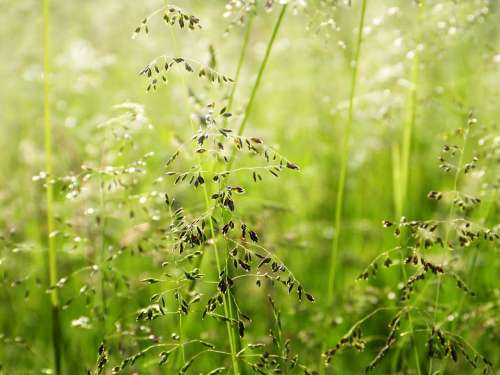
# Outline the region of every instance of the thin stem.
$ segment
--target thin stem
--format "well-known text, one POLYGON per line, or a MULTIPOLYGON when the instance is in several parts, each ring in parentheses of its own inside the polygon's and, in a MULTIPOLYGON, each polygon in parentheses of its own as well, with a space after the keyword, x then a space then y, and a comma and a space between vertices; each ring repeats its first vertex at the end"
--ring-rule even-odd
POLYGON ((351 327, 345 336, 347 336, 351 335, 354 330, 362 324, 373 316, 377 314, 382 311, 390 311, 400 309, 400 313, 401 312, 405 309, 409 309, 412 307, 408 306, 407 306, 401 309, 398 307, 381 307, 374 310, 359 320, 354 324, 351 327))
MULTIPOLYGON (((226 319, 226 325, 231 352, 231 356, 233 368, 233 373, 236 375, 240 375, 238 360, 236 354, 236 343, 235 328, 231 325, 232 317, 228 305, 231 302, 227 300, 227 296, 223 295, 223 306, 226 319)), ((211 236, 213 243, 217 267, 218 273, 221 274, 221 266, 216 239, 216 235, 212 220, 210 218, 209 223, 211 236)), ((208 191, 205 184, 201 184, 205 202, 206 210, 210 212, 211 208, 208 191)), ((174 45, 174 49, 177 53, 179 50, 174 32, 170 28, 170 34, 174 45)), ((192 130, 194 131, 194 125, 190 116, 190 122, 192 130)), ((187 93, 187 86, 183 77, 182 80, 187 93)), ((182 331, 182 320, 179 321, 180 328, 182 331)), ((198 154, 198 159, 201 168, 201 161, 198 154)))
POLYGON ((106 334, 106 315, 107 307, 106 303, 105 284, 106 279, 105 264, 106 259, 105 252, 105 195, 104 182, 104 178, 101 174, 100 185, 100 227, 99 225, 100 233, 100 249, 98 258, 100 263, 99 267, 100 271, 100 289, 102 309, 102 332, 104 338, 106 334))
MULTIPOLYGON (((262 61, 258 72, 257 77, 251 92, 250 97, 244 112, 243 118, 239 126, 237 134, 240 136, 243 134, 250 114, 253 108, 254 101, 262 79, 265 70, 277 35, 283 20, 285 14, 287 9, 287 4, 282 6, 280 13, 276 22, 273 29, 271 37, 267 45, 264 57, 262 61)), ((234 153, 232 159, 230 160, 234 159, 234 153)), ((232 165, 232 162, 229 163, 232 165)))
MULTIPOLYGON (((405 205, 408 192, 409 170, 410 164, 411 148, 413 131, 416 125, 417 100, 420 58, 419 57, 419 50, 417 45, 414 52, 415 52, 411 70, 411 85, 408 100, 408 105, 407 116, 404 127, 401 141, 402 145, 401 156, 399 153, 399 148, 396 147, 393 159, 395 166, 394 171, 394 189, 396 217, 401 217, 404 213, 406 208, 405 205)), ((414 353, 417 372, 420 375, 421 373, 419 353, 412 335, 414 353)), ((414 331, 413 321, 411 312, 408 312, 408 319, 411 333, 414 331)), ((401 261, 401 268, 404 279, 407 280, 408 278, 404 262, 401 261)), ((420 7, 417 28, 423 16, 423 3, 420 3, 420 7)), ((398 348, 394 358, 398 358, 401 348, 398 348)), ((420 32, 418 31, 417 41, 420 41, 420 32)))
MULTIPOLYGON (((251 33, 253 21, 254 14, 252 14, 248 20, 247 26, 245 32, 244 38, 241 49, 240 55, 237 66, 231 91, 228 100, 227 108, 227 112, 231 111, 233 103, 237 85, 239 82, 241 70, 244 62, 248 45, 249 39, 251 33)), ((194 290, 196 285, 197 279, 196 279, 191 282, 189 289, 190 291, 194 290)), ((197 267, 200 268, 203 260, 203 253, 198 259, 197 267)), ((225 118, 224 123, 227 123, 227 118, 225 118)))
MULTIPOLYGON (((181 361, 182 361, 181 365, 182 367, 185 362, 185 351, 184 347, 186 343, 185 340, 184 328, 183 327, 182 313, 180 310, 180 302, 179 305, 178 321, 179 333, 179 337, 180 349, 179 353, 181 361)), ((181 287, 181 280, 177 280, 177 287, 173 290, 179 290, 181 287)), ((169 212, 169 216, 172 217, 172 209, 170 204, 168 207, 169 212)), ((163 296, 163 293, 167 293, 173 289, 168 290, 162 293, 163 296)), ((177 266, 177 261, 176 263, 176 268, 177 266)))
MULTIPOLYGON (((256 80, 251 92, 249 100, 246 107, 242 121, 238 129, 238 136, 241 136, 244 132, 249 115, 253 107, 253 104, 269 58, 272 48, 288 6, 285 4, 282 8, 278 18, 274 26, 271 37, 268 43, 264 57, 259 69, 256 80)), ((236 73, 234 84, 238 82, 241 69, 245 56, 250 34, 252 18, 250 18, 245 35, 236 73)), ((238 362, 233 355, 237 349, 239 337, 232 328, 230 322, 226 321, 228 332, 232 330, 233 336, 233 345, 231 349, 233 364, 233 370, 238 372, 238 362)), ((213 229, 213 223, 209 219, 212 237, 214 241, 214 247, 219 275, 221 271, 217 247, 215 239, 215 233, 213 229)), ((231 300, 223 296, 225 314, 232 319, 233 312, 231 300)), ((232 107, 235 91, 234 85, 228 102, 228 108, 232 107)), ((211 209, 205 185, 203 183, 207 210, 211 209)), ((233 152, 230 157, 230 160, 227 169, 231 169, 234 161, 235 153, 233 152)))
MULTIPOLYGON (((180 358, 181 362, 180 367, 185 363, 185 351, 184 346, 190 342, 184 342, 185 338, 183 326, 182 313, 179 308, 177 313, 178 315, 179 339, 179 346, 180 350, 175 354, 180 358)), ((178 291, 181 287, 181 280, 177 280, 177 287, 173 288, 162 291, 161 296, 162 296, 172 291, 178 291)), ((171 366, 175 366, 175 363, 179 363, 179 359, 175 360, 177 361, 172 361, 168 368, 167 373, 170 373, 172 371, 171 366)), ((171 205, 168 205, 169 216, 172 218, 173 214, 172 213, 172 209, 171 205)), ((177 268, 177 261, 176 266, 177 268)), ((180 303, 179 306, 180 308, 180 303)))
POLYGON ((347 168, 347 162, 349 155, 350 143, 353 123, 354 101, 358 76, 358 70, 361 48, 363 40, 363 32, 366 12, 367 0, 363 0, 362 2, 354 60, 352 62, 351 88, 349 100, 348 117, 342 144, 342 149, 340 173, 337 188, 335 216, 335 234, 332 241, 330 267, 328 283, 327 301, 329 305, 333 302, 333 295, 335 275, 336 275, 338 247, 341 228, 341 220, 347 168))
POLYGON ((181 367, 185 362, 185 351, 183 343, 184 337, 182 315, 182 313, 179 313, 178 316, 179 335, 180 347, 180 351, 181 367))
POLYGON ((408 191, 409 170, 412 138, 413 130, 416 124, 417 94, 419 63, 419 58, 418 45, 415 51, 415 55, 413 60, 411 76, 411 84, 409 98, 409 104, 408 117, 405 123, 402 140, 402 153, 400 161, 401 162, 400 169, 401 167, 400 178, 400 192, 396 206, 397 212, 397 218, 404 214, 403 213, 405 209, 405 204, 408 191))
MULTIPOLYGON (((367 0, 362 0, 358 29, 355 54, 352 63, 351 84, 351 88, 349 100, 348 117, 342 144, 342 151, 340 173, 337 187, 335 217, 335 231, 331 248, 329 276, 328 278, 327 303, 329 306, 332 304, 334 295, 333 292, 337 266, 337 258, 339 245, 339 241, 341 229, 341 220, 347 169, 347 161, 349 156, 349 152, 353 121, 354 101, 358 76, 359 65, 363 40, 363 33, 367 4, 367 0)), ((324 374, 324 363, 321 356, 319 368, 321 374, 324 374)), ((323 342, 322 346, 321 355, 326 347, 326 342, 323 342)))
MULTIPOLYGON (((413 334, 410 339, 411 340, 413 341, 413 347, 417 372, 418 375, 421 375, 420 362, 417 346, 415 344, 415 337, 413 334)), ((408 280, 408 277, 403 259, 404 259, 403 253, 402 255, 401 268, 404 280, 408 280)), ((414 332, 413 319, 412 320, 411 310, 408 310, 408 320, 410 328, 410 332, 414 332)), ((401 348, 399 348, 395 355, 396 360, 401 352, 401 348)))
POLYGON ((52 150, 52 133, 50 103, 50 87, 49 35, 49 0, 43 0, 43 55, 44 115, 44 132, 45 164, 46 172, 48 176, 46 189, 47 211, 48 256, 48 271, 49 285, 51 289, 50 295, 52 320, 52 335, 54 358, 54 371, 56 375, 61 374, 61 334, 60 305, 57 285, 57 259, 55 237, 51 234, 54 232, 53 193, 52 179, 53 175, 52 150))
MULTIPOLYGON (((239 126, 238 131, 238 136, 241 136, 244 132, 247 121, 252 109, 256 94, 260 85, 261 80, 267 65, 273 45, 277 35, 286 11, 288 5, 284 5, 281 10, 280 14, 274 26, 271 37, 268 43, 264 57, 259 68, 258 74, 250 95, 250 97, 246 107, 242 121, 239 126)), ((249 18, 239 59, 232 90, 229 97, 228 101, 227 112, 231 109, 233 102, 237 83, 238 83, 241 70, 245 58, 254 16, 253 15, 249 18)), ((235 157, 235 152, 233 152, 230 157, 226 170, 231 170, 235 157)), ((196 280, 193 281, 189 290, 193 290, 196 284, 196 280)), ((201 255, 199 262, 200 266, 203 259, 201 255)))
MULTIPOLYGON (((235 375, 239 374, 239 366, 237 357, 236 352, 236 346, 234 334, 235 333, 231 323, 233 319, 229 311, 230 306, 230 302, 225 294, 223 294, 223 305, 224 311, 226 318, 230 318, 226 322, 226 326, 230 342, 232 365, 233 363, 233 372, 235 375)), ((212 238, 215 255, 216 263, 219 276, 222 270, 220 259, 217 246, 217 242, 215 238, 215 232, 212 220, 209 220, 209 224, 210 232, 212 238)), ((204 192, 205 202, 208 210, 210 208, 210 203, 208 195, 206 188, 204 188, 204 192)))
MULTIPOLYGON (((458 198, 459 197, 458 186, 459 181, 463 166, 465 153, 469 136, 470 130, 470 123, 468 123, 463 136, 463 141, 462 146, 460 150, 460 154, 459 159, 454 177, 453 186, 453 190, 458 198)), ((438 275, 438 280, 435 300, 434 303, 434 322, 437 318, 437 307, 439 303, 440 296, 441 282, 442 280, 441 275, 438 275)), ((448 221, 451 221, 455 213, 455 206, 452 202, 449 212, 448 217, 448 221)), ((444 243, 447 249, 448 248, 448 244, 450 232, 450 226, 446 228, 444 243)), ((443 371, 447 368, 447 359, 445 359, 443 365, 441 366, 443 371)), ((433 371, 432 370, 432 356, 429 363, 429 372, 433 371)))
POLYGON ((408 311, 408 317, 410 328, 410 332, 412 332, 412 336, 411 338, 413 342, 413 347, 415 359, 415 362, 417 370, 417 374, 420 375, 422 374, 420 366, 420 361, 417 346, 415 340, 414 330, 413 321, 411 313, 411 311, 408 311))
MULTIPOLYGON (((288 5, 284 5, 281 10, 279 17, 273 29, 271 38, 267 46, 265 54, 258 73, 257 78, 251 92, 249 101, 245 110, 243 119, 239 126, 238 133, 239 137, 243 134, 249 115, 253 107, 254 100, 264 72, 276 37, 288 5)), ((234 98, 236 82, 237 84, 245 56, 251 29, 252 18, 250 18, 249 23, 246 30, 241 52, 236 72, 234 85, 229 98, 228 105, 228 110, 232 105, 234 98)), ((229 321, 226 321, 230 341, 233 366, 233 370, 235 374, 239 374, 239 369, 238 362, 235 355, 237 337, 234 337, 234 330, 229 321)), ((215 233, 212 221, 209 219, 212 238, 214 241, 214 249, 216 256, 217 267, 219 274, 221 271, 220 261, 217 246, 215 239, 215 233)), ((226 317, 233 318, 227 314, 232 314, 232 307, 226 304, 231 302, 224 296, 223 303, 226 317)), ((205 197, 206 208, 210 211, 210 204, 207 190, 204 184, 202 186, 205 197)), ((234 152, 231 156, 228 169, 231 169, 234 159, 234 152)), ((175 47, 177 49, 175 35, 171 32, 175 47)), ((195 286, 193 282, 192 290, 195 286)), ((201 265, 202 259, 199 260, 201 265)))
POLYGON ((281 330, 280 312, 276 311, 276 307, 273 305, 272 309, 273 311, 273 315, 275 322, 276 329, 278 333, 278 341, 277 343, 278 349, 281 353, 282 358, 281 362, 281 366, 283 367, 285 375, 288 374, 287 357, 286 359, 283 337, 282 328, 281 330))
MULTIPOLYGON (((239 82, 242 67, 245 60, 247 49, 248 44, 252 28, 254 16, 253 12, 248 19, 245 31, 243 42, 241 49, 239 58, 231 90, 228 100, 227 105, 227 111, 230 111, 232 107, 237 86, 239 82)), ((227 118, 225 118, 224 122, 227 122, 227 118)))
MULTIPOLYGON (((420 58, 419 53, 418 43, 415 49, 413 62, 411 72, 411 84, 408 99, 408 109, 402 136, 402 148, 400 156, 397 146, 394 155, 394 159, 395 166, 394 170, 395 192, 395 204, 397 217, 401 217, 405 209, 405 204, 408 193, 409 170, 411 151, 411 147, 413 131, 416 125, 417 99, 419 75, 420 58)), ((419 2, 419 9, 417 25, 417 43, 422 39, 420 25, 422 21, 424 13, 424 1, 419 2)))

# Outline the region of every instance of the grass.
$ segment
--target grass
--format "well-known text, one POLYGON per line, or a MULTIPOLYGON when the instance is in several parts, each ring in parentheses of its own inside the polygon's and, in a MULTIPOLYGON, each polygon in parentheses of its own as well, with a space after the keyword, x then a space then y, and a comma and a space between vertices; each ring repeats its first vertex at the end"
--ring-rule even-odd
MULTIPOLYGON (((58 288, 56 286, 58 279, 57 255, 55 234, 54 217, 54 209, 53 186, 49 179, 46 188, 46 198, 47 206, 46 210, 47 220, 47 230, 48 256, 47 267, 49 287, 51 288, 50 295, 52 322, 52 341, 54 361, 54 371, 56 375, 61 373, 61 316, 58 288)), ((44 56, 43 60, 44 94, 44 128, 45 150, 45 171, 51 180, 53 177, 52 142, 52 130, 50 102, 50 56, 49 43, 50 39, 49 30, 50 23, 49 12, 49 0, 44 0, 43 5, 43 18, 44 22, 43 33, 44 56)))
POLYGON ((361 4, 361 11, 359 20, 358 31, 355 48, 355 53, 352 61, 351 84, 349 99, 348 116, 343 138, 342 145, 339 178, 337 187, 334 222, 335 233, 333 237, 331 249, 329 275, 328 280, 327 303, 330 306, 334 299, 334 290, 337 267, 337 263, 342 221, 342 211, 344 199, 345 186, 347 171, 347 165, 349 157, 350 146, 353 123, 354 111, 354 102, 356 94, 356 87, 357 85, 363 35, 365 20, 367 1, 363 0, 361 4))
MULTIPOLYGON (((463 135, 463 139, 459 153, 459 158, 456 170, 453 179, 453 186, 452 191, 455 192, 456 197, 455 199, 459 198, 459 180, 462 175, 464 166, 464 161, 467 149, 467 144, 469 140, 470 129, 472 125, 471 121, 469 119, 463 135)), ((434 321, 437 321, 437 316, 440 297, 441 289, 442 278, 439 276, 436 291, 434 305, 434 321)), ((448 217, 448 221, 452 221, 455 216, 456 205, 451 205, 449 211, 448 217)), ((451 227, 446 228, 444 244, 448 244, 451 232, 451 227)), ((433 368, 433 362, 432 357, 429 363, 429 373, 431 373, 433 368)), ((446 368, 446 360, 443 366, 443 372, 446 368)))
POLYGON ((248 102, 243 115, 243 118, 238 128, 238 135, 243 135, 245 130, 246 125, 250 114, 253 108, 253 104, 266 68, 270 54, 271 54, 272 48, 287 9, 287 5, 283 5, 280 12, 277 20, 274 25, 271 37, 267 44, 265 53, 261 64, 260 65, 257 77, 251 91, 248 102))
MULTIPOLYGON (((223 301, 224 315, 226 319, 226 326, 229 344, 230 345, 232 366, 232 372, 236 375, 240 374, 238 358, 237 357, 237 334, 230 322, 233 318, 231 303, 229 299, 224 294, 223 301)), ((218 274, 221 274, 222 270, 218 246, 217 247, 216 231, 215 233, 213 222, 209 221, 211 239, 213 240, 213 246, 216 262, 218 274)), ((206 211, 210 211, 211 207, 209 199, 209 194, 205 184, 202 184, 203 193, 206 211)), ((174 32, 171 30, 172 39, 177 55, 179 50, 174 32)), ((184 365, 185 362, 184 348, 181 347, 181 354, 184 365)), ((179 328, 182 333, 182 318, 179 314, 179 328)), ((194 132, 195 127, 192 121, 190 121, 193 132, 194 132)), ((201 159, 197 159, 201 166, 203 166, 201 159)), ((183 79, 183 83, 186 89, 188 88, 183 79)), ((199 264, 201 265, 202 258, 200 256, 199 264)))
POLYGON ((0 290, 0 374, 34 373, 145 374, 265 374, 396 373, 431 374, 436 371, 458 374, 493 373, 500 360, 495 346, 497 293, 496 262, 498 243, 497 118, 499 10, 495 3, 487 0, 426 2, 336 1, 235 1, 134 2, 118 9, 110 3, 75 4, 27 1, 6 8, 0 32, 5 37, 0 49, 5 63, 0 71, 0 116, 5 137, 0 137, 0 290))
MULTIPOLYGON (((277 21, 275 25, 262 62, 259 69, 256 80, 251 92, 250 97, 241 122, 238 129, 238 136, 242 135, 244 131, 248 117, 251 112, 258 88, 259 88, 274 42, 286 10, 287 6, 285 4, 282 8, 277 21)), ((227 111, 231 110, 237 85, 243 64, 252 27, 253 16, 252 14, 247 22, 246 29, 240 55, 237 66, 234 81, 228 101, 227 107, 227 111)), ((236 356, 237 347, 241 347, 237 333, 236 333, 228 320, 226 324, 230 344, 233 369, 234 374, 240 374, 239 362, 236 356)), ((224 314, 229 320, 234 320, 233 309, 233 305, 228 297, 224 296, 224 314)), ((222 273, 222 264, 219 258, 219 250, 217 246, 216 240, 213 243, 218 274, 222 273)), ((203 191, 205 202, 205 209, 210 212, 211 208, 209 198, 209 194, 204 184, 203 191)), ((210 230, 211 238, 215 239, 216 235, 212 221, 210 221, 210 230)), ((234 152, 231 156, 227 169, 230 170, 234 161, 234 152)), ((178 56, 178 49, 177 44, 174 39, 175 48, 178 56)), ((193 281, 192 288, 196 286, 196 281, 193 281)), ((202 258, 200 256, 199 265, 201 265, 202 258)))
MULTIPOLYGON (((342 144, 339 178, 336 191, 334 224, 335 232, 332 239, 331 248, 327 295, 327 305, 331 306, 334 300, 335 277, 337 276, 338 258, 341 231, 345 186, 350 147, 354 113, 354 104, 359 68, 366 12, 367 0, 362 0, 358 29, 354 55, 352 62, 351 85, 349 98, 348 115, 343 137, 342 144)), ((321 373, 324 373, 323 360, 321 356, 319 366, 321 373)), ((327 346, 327 342, 323 342, 321 353, 324 353, 327 346)))
MULTIPOLYGON (((418 84, 420 64, 419 51, 418 44, 415 49, 411 70, 411 84, 408 97, 407 116, 403 131, 401 143, 401 156, 398 152, 399 148, 396 144, 393 149, 394 170, 394 188, 395 210, 396 218, 401 218, 406 212, 405 202, 407 201, 407 197, 409 181, 410 159, 411 155, 412 137, 413 132, 416 126, 418 93, 418 84)), ((412 344, 415 358, 415 366, 419 375, 422 373, 420 366, 420 359, 416 343, 414 340, 412 344)), ((419 3, 419 12, 418 23, 422 21, 422 15, 424 11, 424 2, 419 3)), ((403 279, 407 281, 408 277, 402 258, 401 267, 403 279)), ((410 331, 414 333, 413 319, 409 310, 408 315, 410 331)), ((417 35, 419 35, 418 41, 421 41, 420 29, 417 24, 417 35)), ((399 357, 401 348, 396 352, 395 357, 399 357)))

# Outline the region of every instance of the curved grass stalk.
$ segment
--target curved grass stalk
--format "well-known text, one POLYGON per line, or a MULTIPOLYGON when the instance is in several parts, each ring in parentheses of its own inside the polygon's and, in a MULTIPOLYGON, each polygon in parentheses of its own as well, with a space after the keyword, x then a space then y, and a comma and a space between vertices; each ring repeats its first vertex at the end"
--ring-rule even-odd
MULTIPOLYGON (((464 134, 463 144, 459 159, 459 163, 455 175, 453 192, 458 196, 458 183, 461 169, 463 168, 463 158, 469 137, 470 127, 470 123, 468 123, 467 128, 464 134)), ((479 253, 479 249, 476 249, 471 263, 468 268, 467 275, 473 275, 479 253)), ((492 198, 486 209, 486 213, 484 214, 484 218, 487 219, 491 209, 495 210, 494 202, 496 202, 496 190, 492 192, 492 198)), ((465 299, 465 295, 462 296, 456 310, 457 315, 461 313, 465 299)), ((445 373, 448 365, 448 358, 445 358, 441 366, 440 371, 441 373, 445 373)), ((441 277, 438 280, 438 288, 435 301, 435 307, 439 302, 440 294, 439 294, 441 283, 441 277)), ((453 220, 454 206, 452 206, 450 210, 450 214, 447 221, 453 220)), ((446 239, 445 244, 447 244, 447 240, 449 235, 449 231, 445 232, 446 239)), ((432 357, 431 359, 429 369, 429 373, 431 373, 432 367, 432 357)), ((451 329, 455 328, 456 320, 452 322, 451 329)), ((480 66, 477 72, 482 72, 484 67, 480 66)))
MULTIPOLYGON (((287 9, 287 4, 282 6, 282 7, 279 15, 272 32, 271 37, 267 45, 265 53, 258 72, 257 77, 251 92, 250 97, 244 112, 243 118, 239 126, 237 134, 239 136, 243 135, 249 116, 253 108, 254 101, 270 56, 273 46, 287 9)), ((230 170, 234 162, 236 153, 233 151, 230 156, 230 157, 227 169, 230 170)), ((237 72, 237 78, 238 78, 244 57, 243 53, 246 48, 244 48, 240 57, 237 72)), ((229 297, 229 312, 233 317, 233 305, 236 301, 232 301, 229 297)), ((241 343, 238 336, 236 334, 237 341, 234 346, 237 351, 241 350, 241 343)), ((234 85, 229 100, 228 105, 232 105, 235 91, 235 87, 234 85)), ((249 32, 245 36, 244 47, 248 42, 249 32)), ((252 21, 252 17, 249 22, 249 25, 252 21)))
POLYGON ((57 284, 57 256, 55 238, 52 234, 54 231, 54 215, 53 187, 50 181, 53 177, 52 148, 52 132, 50 102, 50 87, 49 76, 50 72, 49 49, 49 27, 50 23, 49 14, 49 0, 43 0, 43 57, 44 115, 44 134, 45 164, 46 172, 48 176, 46 189, 47 211, 48 257, 48 273, 49 285, 51 288, 50 294, 52 322, 52 340, 54 359, 54 373, 57 375, 61 373, 61 328, 60 305, 58 289, 55 285, 57 284))
MULTIPOLYGON (((415 358, 415 362, 418 375, 422 374, 420 366, 420 360, 417 347, 416 346, 414 342, 413 343, 413 349, 415 358)), ((412 315, 410 310, 408 310, 408 316, 409 328, 411 333, 415 332, 414 328, 412 315)), ((401 268, 404 280, 407 280, 408 278, 404 262, 401 262, 401 268)), ((403 348, 399 347, 396 352, 394 358, 393 367, 396 364, 402 349, 403 348)), ((414 340, 414 335, 412 335, 410 339, 410 340, 414 340)))

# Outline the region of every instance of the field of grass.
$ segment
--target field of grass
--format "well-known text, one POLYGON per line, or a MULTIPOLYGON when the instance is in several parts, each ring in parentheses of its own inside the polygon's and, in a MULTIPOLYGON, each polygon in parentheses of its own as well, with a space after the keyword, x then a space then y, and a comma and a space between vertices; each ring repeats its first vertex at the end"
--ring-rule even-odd
POLYGON ((500 374, 500 314, 498 192, 500 179, 500 1, 494 0, 75 0, 25 0, 0 4, 0 124, 0 374, 320 374, 500 374))

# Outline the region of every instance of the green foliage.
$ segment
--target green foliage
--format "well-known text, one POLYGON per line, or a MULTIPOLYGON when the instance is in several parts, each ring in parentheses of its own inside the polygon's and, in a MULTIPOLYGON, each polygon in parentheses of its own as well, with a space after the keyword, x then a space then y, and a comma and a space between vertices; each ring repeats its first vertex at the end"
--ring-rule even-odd
POLYGON ((0 195, 0 374, 50 373, 125 374, 420 374, 493 374, 499 364, 498 197, 500 51, 499 46, 500 8, 494 0, 453 1, 312 0, 260 1, 255 0, 104 2, 29 2, 12 3, 2 14, 0 117, 2 121, 0 195))

